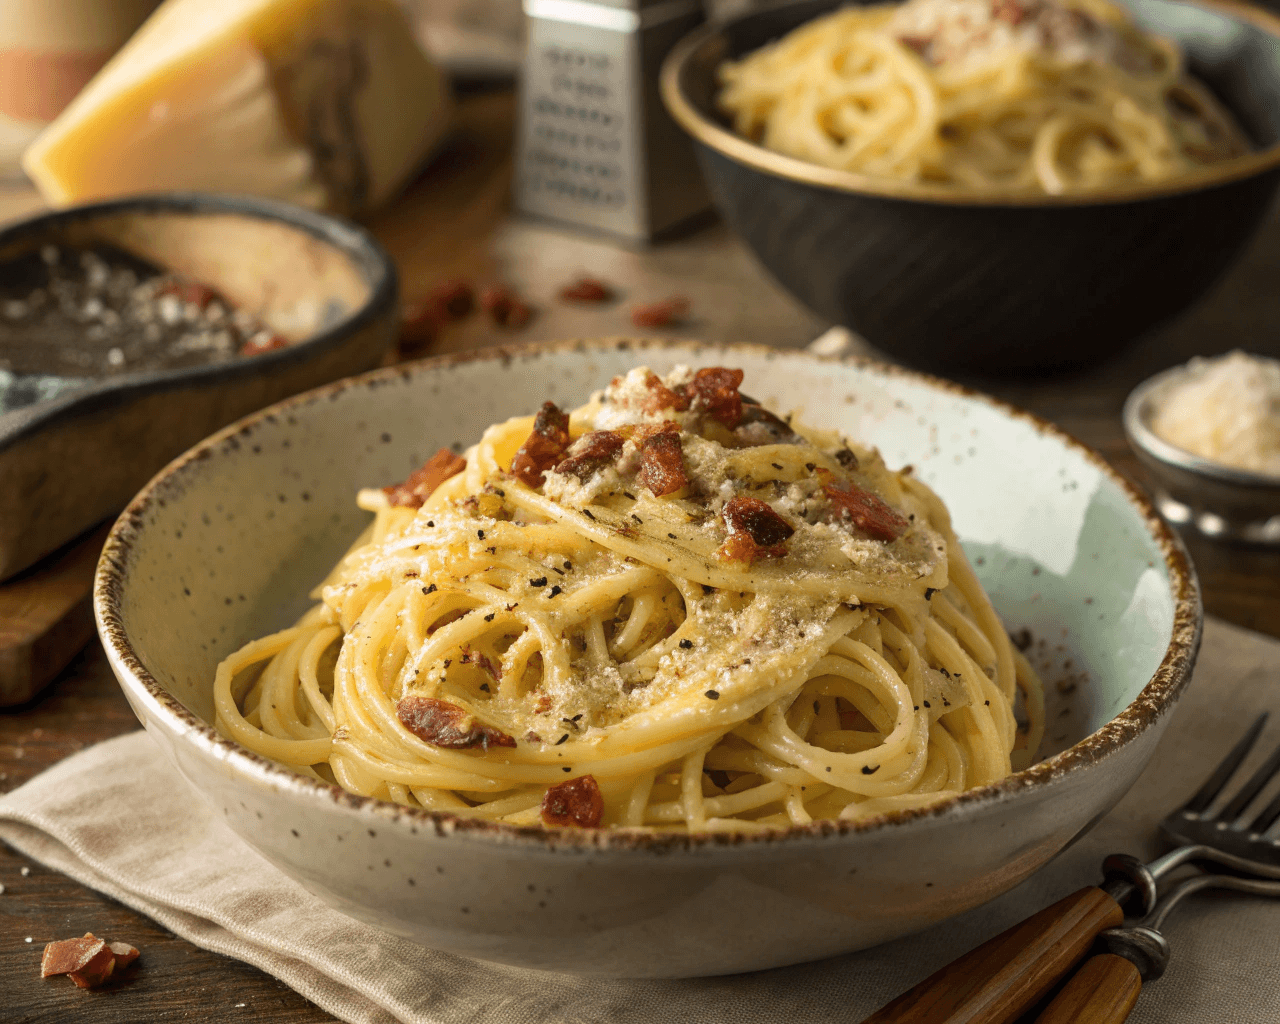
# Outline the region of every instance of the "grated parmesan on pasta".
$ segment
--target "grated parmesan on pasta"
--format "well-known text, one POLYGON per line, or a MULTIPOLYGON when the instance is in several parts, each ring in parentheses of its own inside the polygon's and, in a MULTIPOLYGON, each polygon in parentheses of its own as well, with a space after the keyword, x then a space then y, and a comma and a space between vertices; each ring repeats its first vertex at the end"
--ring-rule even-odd
POLYGON ((1238 350, 1214 359, 1192 358, 1184 376, 1167 388, 1159 398, 1151 419, 1151 429, 1162 439, 1186 451, 1222 465, 1263 474, 1280 476, 1280 360, 1250 355, 1238 350))

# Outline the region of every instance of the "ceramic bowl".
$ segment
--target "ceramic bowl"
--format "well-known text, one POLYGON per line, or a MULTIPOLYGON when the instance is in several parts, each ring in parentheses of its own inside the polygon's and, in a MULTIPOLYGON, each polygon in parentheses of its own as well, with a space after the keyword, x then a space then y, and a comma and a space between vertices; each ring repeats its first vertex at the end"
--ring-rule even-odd
POLYGON ((112 377, 0 417, 0 580, 12 575, 120 509, 160 467, 209 433, 242 416, 291 394, 376 366, 394 338, 398 323, 396 273, 388 256, 366 231, 341 220, 285 204, 257 199, 172 193, 116 200, 39 215, 0 230, 0 265, 47 244, 72 247, 110 244, 149 262, 202 281, 291 341, 289 347, 227 362, 112 377))
POLYGON ((513 965, 592 975, 675 977, 748 971, 824 957, 914 932, 1005 892, 1047 861, 1106 812, 1136 779, 1167 723, 1196 655, 1201 616, 1197 585, 1180 543, 1148 503, 1098 457, 1045 422, 955 385, 876 364, 760 348, 611 340, 465 354, 377 372, 311 392, 248 418, 196 446, 151 482, 116 523, 100 564, 94 596, 98 628, 115 671, 136 714, 184 777, 246 841, 289 875, 345 912, 431 947, 513 965), (368 517, 352 504, 357 488, 400 479, 441 445, 472 442, 490 422, 535 408, 546 399, 570 406, 635 364, 665 371, 679 362, 740 367, 755 398, 878 445, 891 465, 910 464, 947 499, 960 535, 1011 631, 1028 630, 1052 700, 1047 758, 1027 770, 924 811, 896 813, 867 823, 821 823, 755 836, 697 836, 597 830, 548 831, 453 818, 353 796, 291 773, 220 737, 210 726, 214 666, 241 643, 291 623, 307 606, 306 594, 350 543, 368 517))
POLYGON ((779 282, 816 313, 857 332, 878 347, 918 366, 992 374, 1085 365, 1108 355, 1192 304, 1224 271, 1255 231, 1280 180, 1280 20, 1265 10, 1224 0, 1122 0, 1142 27, 1180 42, 1193 71, 1227 103, 1258 147, 1256 152, 1175 181, 1076 196, 964 197, 935 185, 891 182, 819 166, 772 152, 736 134, 716 110, 717 69, 724 60, 736 58, 841 5, 845 0, 800 0, 697 29, 670 53, 662 70, 662 97, 677 122, 692 136, 709 190, 722 214, 779 282))
POLYGON ((1123 412, 1124 431, 1132 449, 1156 481, 1155 498, 1160 511, 1173 523, 1187 526, 1212 539, 1280 546, 1280 478, 1222 465, 1180 449, 1157 435, 1150 427, 1153 413, 1165 393, 1190 371, 1185 365, 1171 368, 1144 381, 1127 398, 1123 412))

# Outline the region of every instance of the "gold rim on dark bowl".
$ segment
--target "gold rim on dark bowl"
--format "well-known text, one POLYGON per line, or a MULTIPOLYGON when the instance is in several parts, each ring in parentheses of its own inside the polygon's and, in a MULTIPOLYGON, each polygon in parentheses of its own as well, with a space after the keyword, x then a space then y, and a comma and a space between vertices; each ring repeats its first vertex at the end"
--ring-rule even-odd
MULTIPOLYGON (((683 80, 688 65, 701 48, 731 26, 768 12, 795 6, 793 0, 750 11, 729 20, 702 25, 681 40, 668 55, 660 69, 660 91, 666 107, 677 123, 697 142, 731 160, 764 173, 805 185, 862 195, 944 205, 1018 207, 1059 207, 1109 205, 1170 197, 1243 180, 1280 167, 1280 141, 1262 149, 1164 181, 1132 184, 1060 195, 1038 193, 956 189, 933 183, 908 182, 827 167, 772 151, 744 137, 702 112, 686 93, 683 80)), ((1198 7, 1257 28, 1280 43, 1280 16, 1238 0, 1186 0, 1186 6, 1198 7)))

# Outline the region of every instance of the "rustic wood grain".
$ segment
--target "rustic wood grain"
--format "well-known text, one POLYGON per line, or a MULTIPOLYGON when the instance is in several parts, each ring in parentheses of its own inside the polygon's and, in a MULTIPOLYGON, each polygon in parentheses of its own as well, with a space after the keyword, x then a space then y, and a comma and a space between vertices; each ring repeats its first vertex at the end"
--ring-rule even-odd
POLYGON ((0 584, 0 708, 26 702, 40 692, 94 636, 90 594, 94 570, 110 524, 104 524, 17 576, 0 584))
POLYGON ((1086 887, 1024 920, 948 964, 864 1020, 868 1024, 1011 1024, 1053 988, 1087 953, 1099 931, 1122 923, 1123 913, 1113 899, 1097 887, 1086 887))
POLYGON ((1141 991, 1142 983, 1138 970, 1133 963, 1123 957, 1109 953, 1094 956, 1087 960, 1036 1020, 1034 1024, 1122 1024, 1128 1017, 1141 991))
MULTIPOLYGON (((511 282, 531 300, 537 313, 529 327, 517 334, 501 330, 478 314, 450 326, 436 341, 431 353, 550 338, 635 333, 628 320, 630 305, 683 292, 691 299, 691 318, 676 331, 683 336, 799 347, 826 327, 775 285, 723 225, 715 224, 653 249, 631 248, 509 215, 513 102, 509 93, 495 92, 465 98, 455 139, 418 182, 371 226, 399 264, 406 298, 420 297, 446 278, 511 282), (618 301, 596 308, 568 307, 554 297, 561 286, 584 270, 618 288, 618 301)), ((0 848, 0 978, 0 1020, 36 1024, 250 1020, 258 1024, 312 1024, 333 1019, 267 975, 238 962, 192 947, 135 912, 0 848), (40 980, 38 966, 42 942, 88 932, 137 944, 143 954, 132 974, 103 992, 83 992, 64 979, 40 980)), ((1222 352, 1234 346, 1280 355, 1280 289, 1274 288, 1274 267, 1280 263, 1280 224, 1273 216, 1236 270, 1188 316, 1086 375, 1047 381, 965 381, 1051 419, 1098 450, 1141 485, 1146 481, 1122 438, 1119 416, 1124 397, 1143 377, 1195 354, 1222 352)), ((38 702, 0 713, 0 792, 11 790, 51 764, 90 744, 138 727, 96 642, 71 664, 38 702)), ((1189 537, 1211 613, 1280 636, 1280 552, 1213 544, 1189 537)), ((0 221, 39 208, 29 190, 0 189, 0 221)))

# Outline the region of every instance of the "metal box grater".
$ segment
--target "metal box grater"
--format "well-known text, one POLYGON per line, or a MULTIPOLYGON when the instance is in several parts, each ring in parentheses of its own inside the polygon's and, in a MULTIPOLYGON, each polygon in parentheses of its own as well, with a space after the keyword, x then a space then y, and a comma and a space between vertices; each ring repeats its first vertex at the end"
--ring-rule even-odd
POLYGON ((523 0, 530 22, 521 92, 514 202, 524 212, 637 240, 650 240, 711 206, 689 140, 671 120, 659 97, 658 74, 661 62, 675 42, 703 20, 701 0, 619 0, 615 3, 580 0, 523 0))

